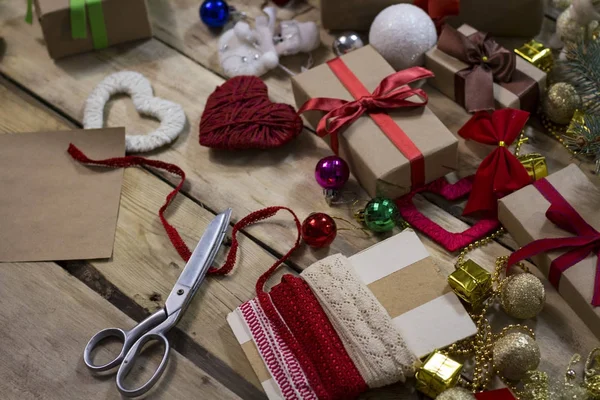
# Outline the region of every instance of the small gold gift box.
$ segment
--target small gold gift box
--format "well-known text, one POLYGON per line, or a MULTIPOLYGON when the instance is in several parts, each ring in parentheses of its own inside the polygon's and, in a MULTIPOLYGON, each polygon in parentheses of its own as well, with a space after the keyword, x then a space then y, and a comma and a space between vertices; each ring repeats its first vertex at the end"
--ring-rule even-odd
POLYGON ((532 182, 545 177, 549 175, 548 174, 547 166, 545 157, 538 153, 530 153, 518 157, 519 160, 523 166, 524 166, 532 180, 532 182))
POLYGON ((527 61, 543 71, 548 72, 552 68, 553 64, 553 56, 551 50, 547 48, 541 43, 535 40, 531 40, 519 48, 514 50, 516 54, 520 56, 527 61))
POLYGON ((455 293, 458 296, 470 305, 475 308, 479 306, 488 298, 492 291, 492 278, 490 273, 486 270, 470 259, 468 259, 448 277, 448 283, 455 293))
POLYGON ((455 386, 458 382, 463 366, 440 352, 436 350, 427 358, 422 366, 417 370, 415 375, 416 381, 416 389, 430 397, 435 398, 442 392, 455 386))
POLYGON ((576 109, 566 131, 566 134, 571 136, 572 137, 577 134, 577 129, 575 129, 579 126, 582 126, 587 132, 590 129, 585 126, 585 114, 582 110, 576 109))

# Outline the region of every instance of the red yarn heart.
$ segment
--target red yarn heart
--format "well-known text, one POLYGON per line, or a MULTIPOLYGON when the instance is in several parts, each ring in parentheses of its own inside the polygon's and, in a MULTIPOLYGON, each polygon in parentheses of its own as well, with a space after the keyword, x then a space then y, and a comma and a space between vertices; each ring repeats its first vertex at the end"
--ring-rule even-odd
POLYGON ((267 87, 262 80, 253 76, 239 76, 229 80, 215 90, 208 98, 204 112, 201 118, 199 129, 199 140, 200 144, 207 147, 230 150, 255 148, 264 149, 278 147, 290 141, 300 133, 303 127, 302 121, 292 106, 287 104, 273 103, 269 100, 267 87))

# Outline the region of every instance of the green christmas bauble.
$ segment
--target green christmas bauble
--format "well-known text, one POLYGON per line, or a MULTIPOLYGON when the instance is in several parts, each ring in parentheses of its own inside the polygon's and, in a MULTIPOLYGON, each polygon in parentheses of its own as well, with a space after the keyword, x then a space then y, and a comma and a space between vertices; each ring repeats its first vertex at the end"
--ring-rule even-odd
POLYGON ((366 206, 364 210, 364 225, 370 230, 376 232, 385 232, 390 231, 395 227, 399 217, 399 212, 395 203, 391 200, 386 198, 378 197, 370 201, 366 206))

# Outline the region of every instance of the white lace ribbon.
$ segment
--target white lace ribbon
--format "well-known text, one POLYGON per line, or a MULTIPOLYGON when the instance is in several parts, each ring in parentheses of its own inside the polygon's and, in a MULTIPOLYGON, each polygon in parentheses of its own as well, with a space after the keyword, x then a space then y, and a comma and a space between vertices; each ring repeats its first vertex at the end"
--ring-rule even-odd
POLYGON ((401 335, 394 326, 391 318, 385 309, 366 285, 355 274, 349 260, 342 255, 338 254, 318 261, 302 272, 301 276, 305 279, 316 296, 343 343, 347 351, 367 385, 372 388, 385 386, 400 381, 404 382, 407 377, 414 375, 415 367, 418 361, 414 354, 408 349, 401 335))

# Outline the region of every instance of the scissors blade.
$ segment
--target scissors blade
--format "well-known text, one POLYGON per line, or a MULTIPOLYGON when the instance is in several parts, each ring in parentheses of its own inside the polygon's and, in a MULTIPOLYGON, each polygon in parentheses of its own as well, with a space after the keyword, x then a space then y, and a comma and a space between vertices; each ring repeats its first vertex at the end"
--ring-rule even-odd
POLYGON ((211 222, 205 231, 178 279, 165 304, 167 315, 171 315, 189 302, 204 279, 215 258, 218 251, 225 237, 228 228, 232 210, 230 208, 222 213, 217 215, 211 222))

